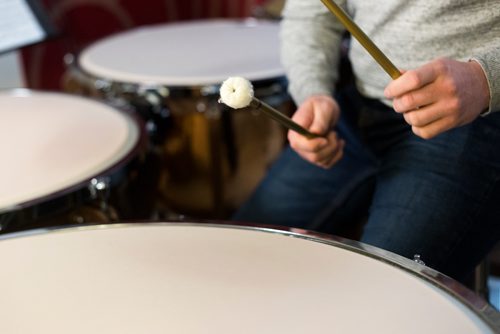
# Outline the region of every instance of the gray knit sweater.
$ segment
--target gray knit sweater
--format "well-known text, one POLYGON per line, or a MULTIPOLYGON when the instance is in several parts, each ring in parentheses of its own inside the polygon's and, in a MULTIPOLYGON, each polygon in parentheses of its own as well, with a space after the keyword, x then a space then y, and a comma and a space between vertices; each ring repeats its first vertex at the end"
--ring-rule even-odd
MULTIPOLYGON (((410 1, 396 0, 334 0, 344 8, 361 28, 399 69, 412 69, 439 57, 447 57, 459 60, 475 59, 480 63, 487 76, 490 92, 490 111, 500 111, 500 0, 414 0, 410 1)), ((331 94, 338 76, 339 44, 344 28, 319 0, 287 0, 284 10, 281 28, 282 50, 282 61, 290 81, 290 92, 298 104, 312 94, 331 94)), ((352 40, 349 57, 353 66, 357 87, 363 95, 383 100, 383 90, 391 79, 356 40, 352 40)))

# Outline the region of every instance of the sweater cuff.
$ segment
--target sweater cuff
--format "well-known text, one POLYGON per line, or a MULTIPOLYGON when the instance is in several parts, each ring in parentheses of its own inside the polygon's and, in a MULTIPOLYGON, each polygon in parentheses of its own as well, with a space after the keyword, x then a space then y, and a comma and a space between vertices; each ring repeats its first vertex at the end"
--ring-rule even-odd
POLYGON ((494 52, 489 52, 484 54, 478 55, 470 58, 479 63, 483 70, 486 76, 488 84, 490 96, 490 101, 488 110, 481 115, 484 116, 492 112, 496 112, 500 111, 500 57, 494 52))
POLYGON ((315 79, 311 79, 306 85, 300 86, 294 86, 292 83, 289 88, 289 91, 297 106, 299 106, 308 98, 314 95, 325 95, 332 96, 333 90, 328 87, 328 85, 323 85, 315 79))

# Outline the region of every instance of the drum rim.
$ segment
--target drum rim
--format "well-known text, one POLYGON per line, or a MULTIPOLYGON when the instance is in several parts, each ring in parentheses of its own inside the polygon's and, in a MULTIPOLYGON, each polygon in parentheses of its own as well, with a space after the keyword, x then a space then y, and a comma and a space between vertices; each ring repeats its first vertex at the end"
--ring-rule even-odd
POLYGON ((287 236, 336 247, 362 255, 379 261, 418 277, 451 297, 477 316, 485 325, 495 332, 500 332, 500 313, 469 289, 457 281, 433 269, 386 250, 356 241, 344 238, 303 229, 280 226, 216 220, 183 219, 185 220, 159 221, 131 221, 113 222, 105 224, 96 223, 50 227, 0 234, 0 242, 4 240, 54 233, 62 233, 80 231, 87 231, 116 228, 172 226, 221 228, 253 231, 287 236))
MULTIPOLYGON (((84 76, 89 82, 93 83, 95 90, 106 96, 112 97, 119 93, 126 93, 133 92, 137 94, 149 91, 153 91, 162 92, 164 98, 175 97, 179 96, 186 97, 217 97, 220 95, 219 90, 223 82, 219 82, 191 85, 177 85, 165 84, 158 82, 130 82, 117 80, 113 78, 98 76, 88 71, 81 66, 78 61, 74 61, 67 65, 66 71, 75 73, 75 77, 79 77, 84 76)), ((256 92, 260 89, 266 89, 273 84, 279 84, 286 88, 287 84, 287 78, 286 74, 283 74, 260 79, 250 80, 256 92)), ((78 58, 78 54, 72 57, 78 58)))
POLYGON ((62 95, 68 97, 92 101, 108 107, 117 111, 122 115, 130 118, 137 127, 138 135, 137 140, 132 147, 133 148, 120 159, 113 164, 94 175, 70 186, 63 188, 33 199, 21 201, 12 205, 0 208, 0 215, 6 213, 16 211, 55 199, 74 192, 80 190, 89 184, 90 181, 95 178, 105 176, 120 169, 130 162, 147 143, 147 137, 144 128, 144 122, 136 115, 125 110, 125 109, 107 104, 103 101, 96 98, 89 97, 53 90, 45 90, 26 88, 14 88, 1 91, 3 95, 8 95, 12 96, 18 94, 25 96, 36 94, 53 94, 62 95))
MULTIPOLYGON (((167 26, 175 28, 197 24, 239 24, 252 26, 255 25, 266 25, 279 26, 279 21, 268 19, 262 19, 250 17, 244 18, 228 18, 206 19, 200 19, 176 22, 165 22, 146 25, 127 30, 116 32, 95 41, 79 51, 72 60, 80 70, 94 77, 103 78, 105 76, 90 71, 81 65, 82 58, 86 56, 91 49, 117 37, 121 37, 132 32, 139 32, 149 28, 163 27, 167 26)), ((200 80, 196 80, 197 83, 187 80, 181 83, 175 84, 166 83, 159 79, 151 81, 138 83, 138 80, 119 80, 116 78, 105 78, 107 81, 126 84, 137 84, 147 86, 180 87, 207 87, 221 85, 223 81, 206 77, 200 80)), ((264 80, 270 77, 282 77, 286 76, 285 70, 282 66, 278 69, 268 70, 266 75, 261 78, 249 78, 252 82, 264 80)))

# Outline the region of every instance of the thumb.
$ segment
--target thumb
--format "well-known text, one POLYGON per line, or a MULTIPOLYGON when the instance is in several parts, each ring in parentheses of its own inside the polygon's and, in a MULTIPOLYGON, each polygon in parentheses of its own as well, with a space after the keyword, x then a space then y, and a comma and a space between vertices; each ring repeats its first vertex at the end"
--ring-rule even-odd
POLYGON ((309 129, 313 121, 313 119, 314 115, 312 111, 312 107, 308 103, 304 103, 294 114, 291 119, 300 125, 308 129, 309 129))
POLYGON ((324 134, 328 133, 331 127, 331 117, 328 117, 328 115, 323 113, 317 113, 319 114, 315 114, 311 125, 309 128, 312 133, 319 134, 323 135, 324 134))
POLYGON ((320 101, 314 105, 313 114, 313 118, 311 124, 309 128, 311 132, 318 134, 326 134, 330 131, 337 119, 338 115, 338 105, 334 102, 332 103, 333 100, 329 100, 327 101, 320 101))

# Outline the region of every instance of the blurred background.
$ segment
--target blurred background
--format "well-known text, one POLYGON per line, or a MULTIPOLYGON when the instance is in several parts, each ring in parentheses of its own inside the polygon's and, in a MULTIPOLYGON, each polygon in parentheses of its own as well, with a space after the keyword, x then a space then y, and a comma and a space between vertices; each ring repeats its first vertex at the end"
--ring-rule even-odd
POLYGON ((7 82, 17 83, 21 79, 26 87, 38 89, 49 89, 58 90, 62 87, 61 80, 64 69, 64 56, 69 53, 77 53, 93 42, 109 35, 143 25, 204 19, 227 18, 244 18, 252 16, 278 18, 283 4, 284 0, 147 0, 143 1, 137 0, 39 0, 57 31, 57 36, 38 44, 22 48, 18 56, 15 52, 0 56, 0 69, 2 73, 9 74, 9 78, 2 76, 3 86, 7 86, 7 82), (22 78, 15 77, 22 73, 22 78), (14 67, 18 67, 17 73, 14 67))

